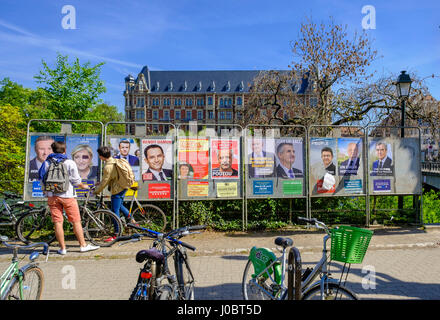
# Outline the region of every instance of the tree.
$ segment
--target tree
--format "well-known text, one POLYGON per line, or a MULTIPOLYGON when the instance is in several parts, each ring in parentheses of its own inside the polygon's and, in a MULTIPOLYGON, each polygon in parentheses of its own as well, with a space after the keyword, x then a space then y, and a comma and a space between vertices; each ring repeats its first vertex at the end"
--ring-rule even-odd
POLYGON ((40 88, 45 92, 49 102, 48 107, 50 111, 54 114, 56 119, 67 119, 72 120, 84 118, 90 108, 94 105, 99 102, 98 96, 106 91, 104 83, 100 78, 101 66, 105 63, 100 63, 94 66, 87 62, 82 66, 77 57, 71 66, 68 62, 68 57, 58 54, 55 67, 52 70, 45 61, 42 61, 43 69, 34 77, 38 83, 44 85, 40 88))

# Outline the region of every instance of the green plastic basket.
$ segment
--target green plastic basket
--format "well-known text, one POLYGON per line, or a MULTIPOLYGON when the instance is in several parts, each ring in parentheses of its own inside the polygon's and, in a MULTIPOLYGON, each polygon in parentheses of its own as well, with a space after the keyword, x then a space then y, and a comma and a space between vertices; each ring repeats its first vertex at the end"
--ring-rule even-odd
POLYGON ((374 231, 355 227, 345 226, 341 226, 337 229, 331 229, 331 260, 353 264, 361 264, 369 245, 373 232, 374 231))

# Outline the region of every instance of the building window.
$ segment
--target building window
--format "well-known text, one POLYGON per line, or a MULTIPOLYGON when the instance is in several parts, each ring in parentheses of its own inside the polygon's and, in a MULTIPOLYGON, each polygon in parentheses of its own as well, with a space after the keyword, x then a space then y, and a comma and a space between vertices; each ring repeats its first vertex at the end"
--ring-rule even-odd
POLYGON ((136 113, 136 119, 138 119, 143 120, 144 118, 144 110, 137 110, 136 113))
POLYGON ((228 120, 232 120, 232 112, 231 111, 227 111, 226 114, 226 119, 228 120))
POLYGON ((208 114, 208 118, 211 120, 215 119, 214 118, 214 112, 213 111, 209 111, 208 114))
POLYGON ((175 113, 175 118, 176 120, 180 120, 181 114, 180 110, 176 110, 175 113))
POLYGON ((220 99, 220 105, 219 103, 220 107, 223 107, 224 103, 223 102, 223 98, 220 99))
POLYGON ((169 113, 169 111, 164 111, 164 120, 170 120, 169 113))
POLYGON ((202 120, 203 118, 203 111, 198 111, 197 114, 197 118, 198 120, 202 120))
POLYGON ((192 115, 192 111, 186 111, 186 118, 187 120, 191 120, 192 115))
POLYGON ((212 105, 213 103, 213 98, 212 97, 208 97, 208 105, 212 105))
POLYGON ((222 111, 220 113, 220 120, 224 120, 225 118, 225 113, 226 112, 222 111))
POLYGON ((159 118, 159 114, 157 110, 154 110, 153 113, 153 120, 158 120, 159 118))
POLYGON ((241 112, 237 112, 236 116, 238 120, 241 120, 242 118, 242 113, 241 112))
POLYGON ((242 97, 237 97, 237 105, 240 106, 242 105, 242 97))

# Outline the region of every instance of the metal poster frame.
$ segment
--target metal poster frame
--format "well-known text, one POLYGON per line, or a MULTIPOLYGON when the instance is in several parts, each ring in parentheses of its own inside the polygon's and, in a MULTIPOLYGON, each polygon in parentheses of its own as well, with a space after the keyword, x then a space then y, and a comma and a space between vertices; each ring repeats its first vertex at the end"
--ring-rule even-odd
MULTIPOLYGON (((104 127, 103 123, 99 121, 89 120, 71 120, 49 119, 30 119, 27 124, 26 147, 26 156, 24 177, 23 192, 23 201, 47 201, 47 197, 35 197, 29 196, 27 191, 29 183, 29 170, 30 154, 31 136, 39 135, 56 136, 64 136, 65 139, 70 136, 83 136, 92 134, 82 133, 72 133, 72 123, 90 123, 100 125, 101 129, 101 134, 93 134, 93 135, 97 135, 100 139, 99 145, 102 145, 102 139, 104 131, 104 127), (61 123, 61 127, 60 132, 31 132, 30 127, 32 122, 48 122, 61 123)), ((101 177, 101 170, 98 170, 103 166, 99 161, 98 164, 97 181, 100 181, 101 177)), ((82 200, 79 197, 78 200, 82 200)))
MULTIPOLYGON (((150 203, 165 201, 172 201, 173 205, 173 210, 172 214, 173 220, 173 229, 176 225, 176 185, 176 167, 175 163, 176 149, 176 141, 175 137, 176 131, 176 127, 173 123, 159 122, 109 122, 105 125, 103 145, 109 145, 110 141, 109 139, 114 138, 141 139, 139 140, 145 139, 172 139, 172 161, 173 179, 171 183, 171 191, 170 198, 163 199, 159 198, 147 198, 136 195, 137 199, 142 202, 152 202, 150 203), (136 126, 135 134, 113 135, 108 134, 108 128, 112 125, 123 125, 127 126, 132 125, 136 126), (169 130, 165 133, 157 135, 147 135, 146 132, 147 127, 154 125, 169 126, 169 130), (143 134, 136 132, 139 128, 143 128, 143 134)), ((139 178, 136 182, 142 181, 141 162, 139 168, 139 178)), ((130 197, 131 193, 127 192, 127 196, 130 197)), ((142 156, 138 161, 142 162, 142 156)), ((139 147, 141 150, 142 142, 139 147)))
MULTIPOLYGON (((209 151, 203 150, 207 153, 208 158, 207 169, 208 169, 207 176, 195 178, 179 179, 176 174, 177 193, 176 203, 177 227, 179 227, 179 201, 186 201, 223 200, 242 200, 242 218, 244 224, 244 205, 243 188, 244 182, 243 173, 243 138, 243 128, 237 124, 228 124, 202 123, 194 121, 194 122, 179 124, 176 131, 176 161, 179 161, 179 143, 180 139, 196 139, 207 140, 209 151), (221 139, 234 142, 238 141, 235 149, 239 152, 237 172, 238 170, 238 178, 217 178, 213 178, 212 157, 213 156, 212 143, 221 141, 221 139), (228 186, 232 182, 232 190, 235 183, 237 183, 237 196, 227 196, 228 192, 232 193, 228 186), (202 195, 189 195, 189 183, 191 183, 191 192, 200 192, 202 195), (226 196, 220 194, 219 183, 226 187, 221 192, 225 192, 226 196), (199 132, 205 130, 207 133, 199 136, 199 132), (186 190, 186 196, 182 196, 186 190), (188 127, 186 131, 182 128, 188 127)), ((202 172, 206 173, 206 169, 200 168, 199 164, 190 163, 192 168, 196 164, 199 168, 193 171, 202 172)), ((196 154, 198 159, 200 158, 198 148, 199 144, 197 144, 196 154)), ((234 158, 234 152, 231 157, 234 158)), ((185 157, 190 157, 189 154, 185 157)), ((232 159, 231 168, 233 163, 232 159)))
MULTIPOLYGON (((308 179, 308 159, 307 155, 308 145, 308 136, 307 127, 300 125, 272 125, 250 124, 245 127, 243 134, 243 157, 246 161, 243 161, 245 178, 243 187, 243 191, 245 202, 244 225, 247 227, 248 223, 248 199, 254 200, 271 198, 275 199, 306 199, 306 216, 308 213, 308 179), (281 180, 281 187, 278 187, 281 178, 276 176, 267 177, 251 178, 249 176, 249 164, 247 160, 249 148, 248 141, 249 138, 260 137, 260 135, 254 135, 256 130, 265 131, 265 135, 261 135, 261 139, 273 139, 274 155, 273 173, 276 173, 276 159, 278 158, 276 155, 276 140, 302 139, 302 171, 303 176, 302 181, 302 190, 301 194, 294 194, 298 191, 296 189, 294 193, 288 194, 284 194, 284 181, 289 182, 290 179, 286 180, 281 180), (255 185, 254 181, 271 182, 268 185, 272 190, 271 194, 259 196, 255 195, 253 189, 255 185), (287 129, 300 130, 302 135, 289 136, 281 133, 282 129, 287 129), (273 135, 267 135, 267 130, 272 130, 273 135), (257 179, 264 179, 262 180, 255 180, 257 179), (277 186, 275 191, 275 185, 277 186), (251 190, 253 190, 251 195, 251 190)), ((290 202, 289 211, 290 212, 292 208, 292 204, 290 202)), ((298 178, 292 181, 299 181, 298 178)))
MULTIPOLYGON (((420 155, 421 145, 421 127, 407 126, 404 127, 400 126, 367 126, 365 130, 367 147, 369 147, 371 140, 376 138, 370 134, 375 130, 381 129, 381 133, 387 131, 388 133, 383 134, 377 137, 392 139, 391 138, 397 139, 396 138, 402 139, 409 138, 417 138, 418 145, 416 150, 420 155), (405 130, 413 130, 417 131, 417 136, 405 136, 405 130)), ((418 180, 420 184, 418 192, 409 193, 405 192, 395 192, 379 193, 370 191, 370 184, 368 187, 368 191, 369 197, 372 196, 409 196, 420 197, 419 215, 415 216, 420 218, 419 222, 423 222, 423 180, 421 160, 415 163, 417 163, 419 167, 418 170, 418 180)), ((369 184, 372 183, 373 180, 368 173, 368 178, 369 184)), ((369 156, 369 152, 367 152, 367 164, 369 167, 369 156)), ((394 172, 392 176, 395 179, 397 179, 396 172, 394 172)), ((370 207, 368 212, 370 217, 370 207)))
MULTIPOLYGON (((308 204, 309 212, 308 217, 312 218, 312 204, 311 202, 312 198, 335 197, 365 197, 366 201, 365 208, 365 214, 366 224, 369 225, 369 215, 368 178, 366 168, 367 159, 366 154, 366 131, 365 127, 359 126, 354 126, 342 125, 338 126, 332 125, 312 125, 308 127, 309 149, 307 155, 309 159, 309 165, 308 169, 309 177, 311 176, 311 168, 310 166, 312 163, 311 159, 312 139, 336 139, 337 142, 340 139, 362 139, 362 154, 360 158, 363 166, 358 165, 356 171, 362 166, 362 178, 361 183, 362 192, 346 193, 336 193, 342 182, 345 190, 345 182, 347 181, 351 181, 351 173, 347 174, 350 178, 346 181, 345 174, 341 177, 339 173, 340 168, 339 165, 334 169, 338 171, 338 174, 334 173, 338 180, 332 193, 313 194, 309 189, 309 195, 308 204), (330 134, 328 133, 324 136, 313 136, 313 131, 312 130, 321 128, 330 130, 330 134), (351 130, 362 134, 354 135, 343 135, 342 130, 353 131, 351 130)), ((339 144, 336 150, 336 164, 338 156, 339 144)), ((310 178, 309 180, 309 188, 310 186, 310 178)), ((356 177, 359 175, 356 172, 356 177)))

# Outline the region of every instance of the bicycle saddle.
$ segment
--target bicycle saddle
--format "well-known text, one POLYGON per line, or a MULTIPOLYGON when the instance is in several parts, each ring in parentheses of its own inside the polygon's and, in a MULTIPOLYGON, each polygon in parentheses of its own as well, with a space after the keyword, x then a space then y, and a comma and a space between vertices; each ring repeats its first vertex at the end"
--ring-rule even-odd
POLYGON ((138 186, 131 186, 130 189, 134 191, 137 191, 138 190, 138 186))
POLYGON ((284 248, 289 247, 293 245, 293 240, 289 238, 277 237, 275 240, 275 244, 283 247, 284 248))
POLYGON ((163 254, 156 249, 155 248, 151 248, 151 249, 139 251, 136 255, 136 261, 139 263, 141 263, 148 259, 150 259, 157 262, 158 263, 162 263, 164 262, 164 258, 163 254))

